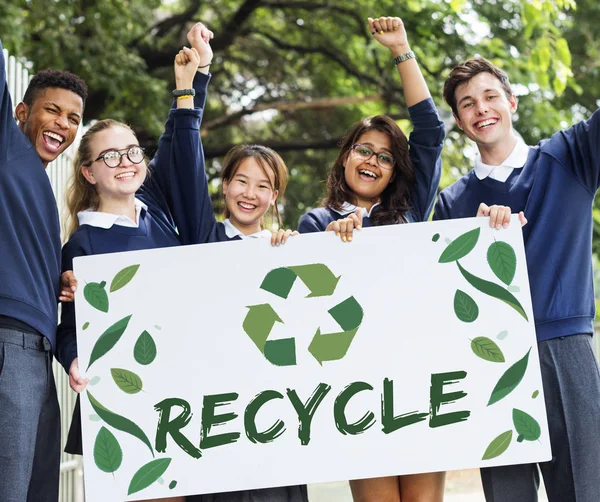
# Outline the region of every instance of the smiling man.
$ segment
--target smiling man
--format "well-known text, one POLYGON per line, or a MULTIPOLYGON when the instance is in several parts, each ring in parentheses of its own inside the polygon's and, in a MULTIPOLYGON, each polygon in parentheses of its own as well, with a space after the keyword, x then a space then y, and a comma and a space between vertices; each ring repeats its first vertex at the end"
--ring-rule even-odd
POLYGON ((79 78, 67 72, 48 70, 38 73, 31 81, 22 102, 16 108, 17 125, 13 117, 12 104, 6 81, 5 62, 0 42, 0 499, 4 502, 55 502, 58 498, 60 447, 60 424, 58 404, 51 363, 56 330, 61 246, 59 220, 55 198, 45 168, 73 142, 82 117, 87 88, 79 78))
MULTIPOLYGON (((527 146, 514 131, 511 118, 519 106, 506 74, 484 58, 476 57, 456 66, 445 83, 444 98, 452 109, 457 124, 477 146, 480 154, 472 171, 440 194, 433 219, 472 217, 489 210, 492 205, 509 206, 513 212, 524 211, 529 222, 523 230, 553 460, 539 465, 550 501, 597 501, 600 490, 600 378, 592 347, 593 324, 595 313, 591 246, 593 201, 600 184, 600 111, 596 110, 589 119, 557 133, 533 147, 527 146)), ((536 502, 539 482, 538 465, 530 464, 481 469, 484 492, 488 502, 536 502)))

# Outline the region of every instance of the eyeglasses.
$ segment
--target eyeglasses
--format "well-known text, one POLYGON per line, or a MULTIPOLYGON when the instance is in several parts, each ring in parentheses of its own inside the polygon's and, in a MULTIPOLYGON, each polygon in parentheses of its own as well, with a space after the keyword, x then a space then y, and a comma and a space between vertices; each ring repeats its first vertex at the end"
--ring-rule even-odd
POLYGON ((356 157, 365 161, 369 160, 375 154, 379 166, 384 169, 392 169, 395 163, 393 158, 390 154, 382 152, 375 152, 369 147, 365 145, 361 144, 354 144, 351 148, 353 153, 356 157))
POLYGON ((121 165, 123 155, 126 155, 130 162, 134 164, 140 164, 144 159, 144 149, 139 146, 133 146, 129 148, 121 150, 109 150, 104 153, 94 160, 97 161, 102 159, 108 168, 115 168, 121 165))

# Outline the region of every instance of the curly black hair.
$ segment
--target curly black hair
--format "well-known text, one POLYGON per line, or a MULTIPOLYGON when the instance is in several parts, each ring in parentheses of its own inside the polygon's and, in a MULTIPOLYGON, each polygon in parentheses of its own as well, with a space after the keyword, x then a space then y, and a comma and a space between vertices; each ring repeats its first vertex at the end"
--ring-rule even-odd
POLYGON ((352 145, 356 143, 363 134, 370 131, 378 131, 389 136, 391 144, 391 149, 395 162, 394 171, 390 182, 381 195, 381 204, 373 210, 373 226, 401 223, 406 221, 404 214, 412 208, 410 197, 410 191, 416 181, 415 171, 409 155, 408 140, 394 120, 384 115, 379 115, 366 118, 354 124, 348 131, 341 142, 339 153, 330 171, 327 181, 327 193, 321 202, 321 206, 327 206, 339 210, 344 202, 355 203, 355 197, 345 179, 344 164, 351 151, 352 145))
POLYGON ((81 97, 84 105, 88 94, 88 90, 87 86, 83 80, 74 74, 66 71, 48 69, 37 72, 31 80, 23 98, 23 102, 29 106, 36 100, 40 92, 49 88, 58 88, 71 91, 81 97))

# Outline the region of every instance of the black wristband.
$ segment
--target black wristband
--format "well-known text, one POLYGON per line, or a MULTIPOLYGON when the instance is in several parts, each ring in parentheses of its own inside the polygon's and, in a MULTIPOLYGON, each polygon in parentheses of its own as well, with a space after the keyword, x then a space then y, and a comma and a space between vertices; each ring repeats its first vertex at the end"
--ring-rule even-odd
POLYGON ((199 68, 204 68, 209 67, 212 63, 212 61, 208 63, 208 64, 200 66, 197 67, 199 68))
POLYGON ((176 98, 180 96, 195 96, 195 90, 193 89, 189 89, 177 90, 177 89, 172 91, 172 95, 176 98))

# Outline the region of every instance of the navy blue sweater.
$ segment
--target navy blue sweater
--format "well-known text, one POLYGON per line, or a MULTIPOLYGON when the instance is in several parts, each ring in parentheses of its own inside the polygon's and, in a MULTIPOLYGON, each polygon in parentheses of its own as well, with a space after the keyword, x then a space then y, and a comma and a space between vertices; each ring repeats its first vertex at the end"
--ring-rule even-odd
MULTIPOLYGON (((429 98, 409 108, 409 115, 414 128, 409 137, 409 155, 415 170, 416 182, 411 189, 410 202, 412 209, 403 215, 407 222, 419 222, 427 220, 432 210, 441 174, 441 154, 445 133, 445 127, 438 114, 433 100, 429 98)), ((324 231, 330 222, 349 216, 351 212, 341 214, 327 207, 320 207, 312 210, 303 215, 299 223, 298 232, 305 233, 324 231)), ((370 217, 363 217, 363 227, 372 227, 372 221, 370 217)))
POLYGON ((10 317, 30 326, 47 337, 54 347, 56 327, 60 264, 60 227, 56 203, 50 182, 42 162, 33 145, 20 131, 13 118, 13 107, 6 82, 5 63, 0 42, 0 285, 0 315, 10 317))
MULTIPOLYGON (((186 218, 187 211, 193 211, 200 196, 195 190, 204 184, 195 182, 191 173, 204 173, 204 161, 199 134, 200 122, 206 95, 206 87, 209 80, 208 76, 198 73, 194 81, 196 92, 195 109, 171 109, 164 132, 159 141, 158 151, 150 164, 151 173, 136 195, 149 208, 141 211, 138 228, 115 225, 107 229, 86 225, 80 225, 64 246, 62 254, 62 270, 72 270, 73 258, 82 256, 174 246, 192 242, 191 235, 196 231, 191 229, 186 218)), ((72 362, 77 356, 74 303, 64 303, 57 338, 57 358, 68 373, 72 362)))
POLYGON ((523 229, 528 272, 538 341, 580 333, 592 333, 595 310, 592 268, 592 207, 595 194, 600 184, 600 109, 586 122, 581 122, 530 148, 528 158, 523 168, 514 170, 505 183, 488 178, 480 181, 473 171, 441 192, 434 214, 434 220, 475 216, 480 203, 507 205, 514 212, 524 211, 529 222, 523 229))

